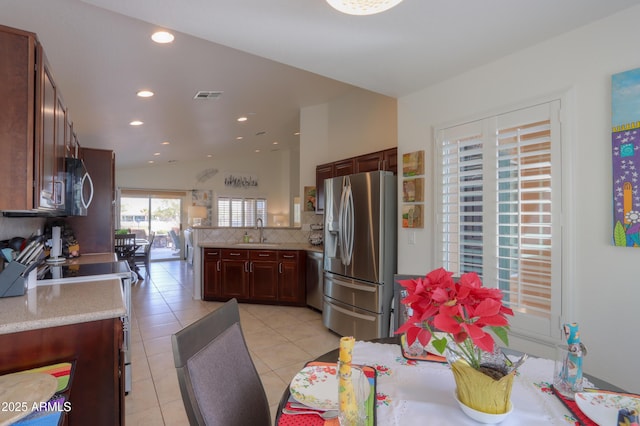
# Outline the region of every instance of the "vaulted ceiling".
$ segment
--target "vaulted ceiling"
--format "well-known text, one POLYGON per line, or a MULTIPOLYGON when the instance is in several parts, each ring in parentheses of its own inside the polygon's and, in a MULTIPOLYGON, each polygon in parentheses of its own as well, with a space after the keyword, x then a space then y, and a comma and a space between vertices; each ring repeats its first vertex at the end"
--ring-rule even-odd
POLYGON ((360 17, 341 14, 321 0, 0 0, 0 24, 35 32, 43 44, 82 145, 115 150, 119 167, 139 167, 147 164, 223 157, 227 155, 256 155, 269 150, 295 148, 298 142, 299 108, 328 102, 353 90, 368 90, 390 97, 401 97, 457 74, 636 5, 640 0, 407 0, 383 14, 360 17), (167 46, 153 43, 149 37, 158 28, 175 32, 176 40, 167 46), (194 95, 201 90, 222 92, 216 99, 194 100, 194 95), (156 92, 154 97, 140 100, 135 93, 142 88, 156 92), (136 118, 145 124, 132 128, 128 123, 136 118), (235 120, 244 114, 249 119, 242 124, 235 120))

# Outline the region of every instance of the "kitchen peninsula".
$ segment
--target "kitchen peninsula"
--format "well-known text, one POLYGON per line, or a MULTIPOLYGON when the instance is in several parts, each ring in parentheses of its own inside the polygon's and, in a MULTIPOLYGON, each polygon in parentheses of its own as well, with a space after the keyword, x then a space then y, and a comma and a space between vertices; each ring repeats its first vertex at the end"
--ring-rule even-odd
POLYGON ((274 244, 256 243, 200 243, 202 260, 202 292, 204 300, 212 300, 225 301, 235 297, 242 302, 283 304, 287 305, 306 306, 305 268, 306 264, 306 252, 312 245, 291 242, 274 244))
POLYGON ((75 368, 70 395, 71 410, 67 413, 70 424, 115 425, 124 424, 124 387, 122 346, 123 342, 123 325, 121 319, 126 312, 120 279, 106 279, 87 282, 37 286, 28 290, 25 295, 0 299, 0 374, 4 374, 62 362, 75 362, 75 368))

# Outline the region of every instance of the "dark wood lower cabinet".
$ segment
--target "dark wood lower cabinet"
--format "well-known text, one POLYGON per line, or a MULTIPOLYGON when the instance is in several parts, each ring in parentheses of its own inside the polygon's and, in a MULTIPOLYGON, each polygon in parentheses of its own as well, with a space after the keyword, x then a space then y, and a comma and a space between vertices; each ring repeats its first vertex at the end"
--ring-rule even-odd
POLYGON ((226 301, 232 298, 236 298, 241 302, 247 302, 281 304, 300 306, 306 306, 305 259, 305 251, 289 250, 245 250, 206 248, 202 250, 203 264, 202 268, 203 290, 203 299, 214 301, 226 301))
POLYGON ((4 374, 62 362, 76 361, 69 397, 71 409, 67 414, 68 425, 124 425, 124 357, 122 353, 123 336, 122 321, 118 318, 102 320, 0 335, 0 374, 4 374))

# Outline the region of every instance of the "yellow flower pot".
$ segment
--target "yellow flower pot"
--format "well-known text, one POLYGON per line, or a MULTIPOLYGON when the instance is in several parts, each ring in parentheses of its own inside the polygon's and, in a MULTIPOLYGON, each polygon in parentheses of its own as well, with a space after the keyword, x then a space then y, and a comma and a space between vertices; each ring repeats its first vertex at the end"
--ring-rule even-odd
POLYGON ((476 410, 491 414, 502 414, 508 412, 511 407, 511 393, 515 371, 512 372, 497 380, 471 367, 465 360, 458 359, 450 364, 457 387, 456 392, 459 400, 467 406, 476 410))

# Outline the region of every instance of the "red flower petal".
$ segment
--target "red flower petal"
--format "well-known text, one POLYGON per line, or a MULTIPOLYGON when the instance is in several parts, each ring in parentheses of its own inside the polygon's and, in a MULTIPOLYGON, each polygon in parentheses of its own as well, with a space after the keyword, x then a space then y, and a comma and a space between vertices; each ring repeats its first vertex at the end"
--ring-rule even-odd
POLYGON ((493 299, 485 299, 480 302, 475 309, 474 316, 482 317, 489 316, 494 316, 498 314, 502 305, 501 303, 493 299))
POLYGON ((440 314, 435 316, 433 322, 435 327, 440 330, 445 332, 454 334, 460 332, 460 325, 453 317, 445 315, 440 314))

